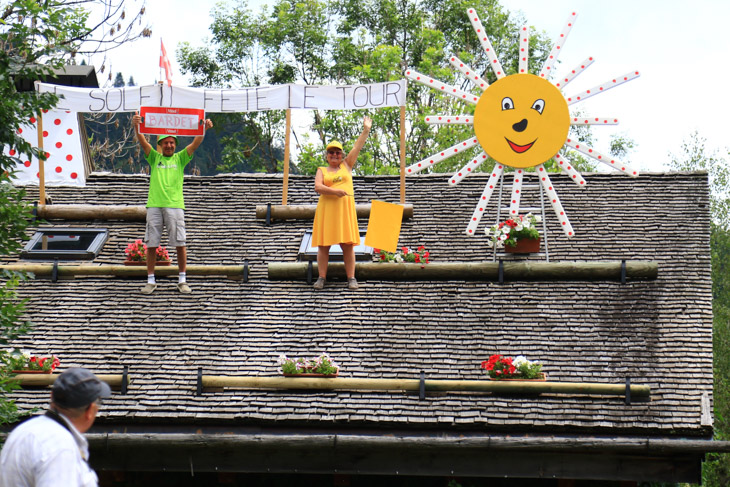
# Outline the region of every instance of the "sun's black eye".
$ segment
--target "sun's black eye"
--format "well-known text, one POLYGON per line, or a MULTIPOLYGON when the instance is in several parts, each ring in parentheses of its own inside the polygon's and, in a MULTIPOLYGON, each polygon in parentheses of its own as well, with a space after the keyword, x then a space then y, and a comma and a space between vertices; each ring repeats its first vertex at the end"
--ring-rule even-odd
POLYGON ((502 110, 510 110, 514 109, 514 104, 513 100, 509 97, 505 97, 502 101, 502 110))
POLYGON ((536 110, 537 111, 541 114, 542 114, 545 106, 545 101, 542 99, 537 99, 533 104, 531 108, 536 110))

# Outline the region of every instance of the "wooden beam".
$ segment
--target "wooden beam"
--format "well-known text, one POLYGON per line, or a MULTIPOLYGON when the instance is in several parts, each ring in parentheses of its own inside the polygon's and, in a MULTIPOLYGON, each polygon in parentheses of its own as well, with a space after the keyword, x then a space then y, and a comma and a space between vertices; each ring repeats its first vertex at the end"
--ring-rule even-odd
POLYGON ((44 219, 89 220, 111 220, 142 221, 146 221, 146 208, 143 206, 119 205, 87 205, 79 204, 55 205, 38 204, 38 217, 44 219))
MULTIPOLYGON (((45 184, 45 161, 39 156, 38 160, 39 166, 39 205, 45 205, 46 201, 45 184)), ((43 113, 41 109, 38 113, 37 124, 37 132, 38 148, 40 153, 44 153, 43 128, 43 113)))
MULTIPOLYGON (((499 262, 459 263, 432 263, 424 265, 411 263, 372 263, 357 263, 355 272, 358 279, 370 280, 474 280, 495 281, 499 279, 499 262)), ((503 278, 510 281, 525 280, 569 280, 584 281, 607 280, 620 280, 622 262, 503 262, 503 278)), ((308 262, 295 262, 293 263, 268 263, 268 278, 272 280, 295 280, 306 279, 308 262)), ((626 261, 626 277, 630 279, 653 280, 658 276, 658 263, 651 261, 626 261)), ((344 263, 330 263, 328 274, 334 277, 344 277, 344 263)), ((313 272, 317 273, 317 266, 315 262, 313 272)))
POLYGON ((287 205, 288 191, 289 170, 290 162, 290 143, 291 121, 291 117, 292 113, 291 109, 287 109, 286 112, 285 152, 284 156, 283 179, 282 201, 282 205, 287 205))
MULTIPOLYGON (((137 266, 115 265, 59 265, 57 269, 58 277, 95 276, 118 276, 131 277, 148 275, 144 265, 137 266)), ((210 276, 224 276, 235 279, 240 279, 244 273, 244 266, 240 265, 189 265, 186 271, 187 275, 210 276)), ((0 266, 0 270, 20 271, 31 272, 38 276, 50 276, 54 266, 50 264, 9 264, 0 266)), ((179 271, 178 266, 156 266, 155 271, 156 276, 171 276, 178 275, 179 271)))
MULTIPOLYGON (((296 220, 313 220, 316 209, 316 205, 271 205, 271 218, 279 220, 291 219, 296 220)), ((371 204, 356 204, 356 210, 358 218, 368 218, 370 213, 371 204)), ((268 205, 256 205, 256 219, 265 219, 268 209, 268 205)), ((405 204, 403 218, 406 219, 413 217, 413 204, 405 204)))
MULTIPOLYGON (((17 374, 10 377, 9 380, 19 382, 21 386, 28 387, 39 387, 52 385, 60 374, 17 374)), ((95 374, 97 378, 115 388, 121 387, 123 380, 123 374, 95 374)))
MULTIPOLYGON (((315 378, 218 376, 202 375, 202 387, 216 388, 229 387, 255 389, 347 390, 419 391, 420 383, 419 379, 373 379, 351 378, 315 378)), ((624 396, 626 392, 625 384, 588 383, 576 382, 470 380, 425 380, 425 390, 443 392, 486 392, 498 394, 538 394, 545 393, 579 395, 605 395, 624 396)), ((630 385, 631 398, 646 398, 650 396, 650 386, 630 385)))

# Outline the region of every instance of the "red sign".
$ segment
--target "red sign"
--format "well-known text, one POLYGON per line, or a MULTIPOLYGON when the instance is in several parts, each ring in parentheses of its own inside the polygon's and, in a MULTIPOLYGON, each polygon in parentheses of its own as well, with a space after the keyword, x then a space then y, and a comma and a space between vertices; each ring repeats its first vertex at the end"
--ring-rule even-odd
POLYGON ((205 129, 205 111, 201 109, 158 107, 140 107, 140 114, 142 118, 142 122, 140 125, 140 133, 146 134, 163 135, 194 136, 204 135, 205 129))

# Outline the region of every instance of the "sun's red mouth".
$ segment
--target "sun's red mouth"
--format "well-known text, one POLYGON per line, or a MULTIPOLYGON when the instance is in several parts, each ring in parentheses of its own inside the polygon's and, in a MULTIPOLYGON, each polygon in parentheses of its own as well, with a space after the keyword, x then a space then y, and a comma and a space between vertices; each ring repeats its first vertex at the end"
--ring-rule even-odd
POLYGON ((513 151, 519 153, 523 153, 530 149, 534 144, 536 140, 526 145, 518 145, 508 139, 504 138, 508 143, 513 151))

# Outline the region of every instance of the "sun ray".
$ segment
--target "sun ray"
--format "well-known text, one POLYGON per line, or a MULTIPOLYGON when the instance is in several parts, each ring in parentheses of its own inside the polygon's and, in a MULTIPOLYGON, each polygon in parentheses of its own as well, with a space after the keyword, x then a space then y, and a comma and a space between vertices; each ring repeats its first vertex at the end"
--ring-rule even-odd
POLYGON ((520 30, 519 60, 518 65, 518 73, 528 73, 529 42, 529 31, 527 26, 523 26, 520 30))
POLYGON ((430 157, 413 164, 406 168, 406 174, 415 174, 434 165, 435 164, 458 154, 477 145, 478 141, 476 137, 470 138, 435 154, 430 157))
POLYGON ((495 75, 498 79, 503 78, 505 74, 501 64, 496 55, 483 26, 476 12, 473 8, 468 8, 467 13, 479 40, 490 62, 490 65, 495 75))
POLYGON ((523 175, 523 169, 516 169, 513 175, 513 180, 509 212, 510 216, 516 216, 519 214, 520 196, 521 198, 523 175))
POLYGON ((586 182, 582 176, 573 166, 569 161, 564 158, 559 154, 556 154, 554 157, 558 163, 562 171, 569 175, 576 184, 581 187, 585 187, 586 182))
POLYGON ((475 158, 455 173, 449 181, 449 185, 453 186, 459 183, 465 177, 472 172, 477 168, 486 160, 487 160, 488 156, 484 151, 475 158))
POLYGON ((556 215, 566 236, 571 239, 574 235, 574 231, 570 222, 561 203, 545 168, 543 164, 537 165, 537 171, 543 188, 547 194, 556 215))
POLYGON ((475 104, 479 101, 479 97, 470 93, 465 92, 447 84, 413 70, 408 69, 405 73, 406 77, 432 88, 440 90, 442 92, 468 103, 475 104))
POLYGON ((465 232, 468 235, 473 236, 494 190, 499 180, 502 176, 504 167, 502 164, 495 164, 490 177, 478 202, 465 232))
POLYGON ((424 119, 427 124, 436 125, 455 125, 464 124, 469 125, 473 124, 473 115, 434 115, 426 116, 424 119))
POLYGON ((489 85, 489 83, 476 73, 475 70, 455 56, 451 56, 449 59, 450 64, 456 69, 460 72, 471 81, 482 91, 486 90, 489 85))
POLYGON ((562 47, 566 40, 568 35, 570 32, 577 16, 577 13, 573 12, 568 19, 558 39, 552 49, 541 70, 539 76, 543 78, 549 77, 549 75, 561 51, 562 47))
POLYGON ((588 68, 596 60, 592 57, 588 57, 576 67, 572 69, 570 73, 560 78, 561 81, 556 82, 555 85, 558 88, 562 90, 573 80, 580 74, 588 68))
POLYGON ((638 176, 638 172, 630 166, 619 161, 609 156, 605 155, 586 145, 579 142, 574 142, 570 138, 566 140, 565 145, 613 168, 619 170, 632 177, 638 176))
POLYGON ((634 71, 621 76, 617 77, 600 85, 598 85, 579 94, 566 98, 569 106, 601 93, 639 77, 640 75, 639 71, 634 71))
POLYGON ((580 117, 574 116, 571 121, 571 125, 575 126, 590 125, 616 125, 619 123, 618 119, 611 117, 580 117))

